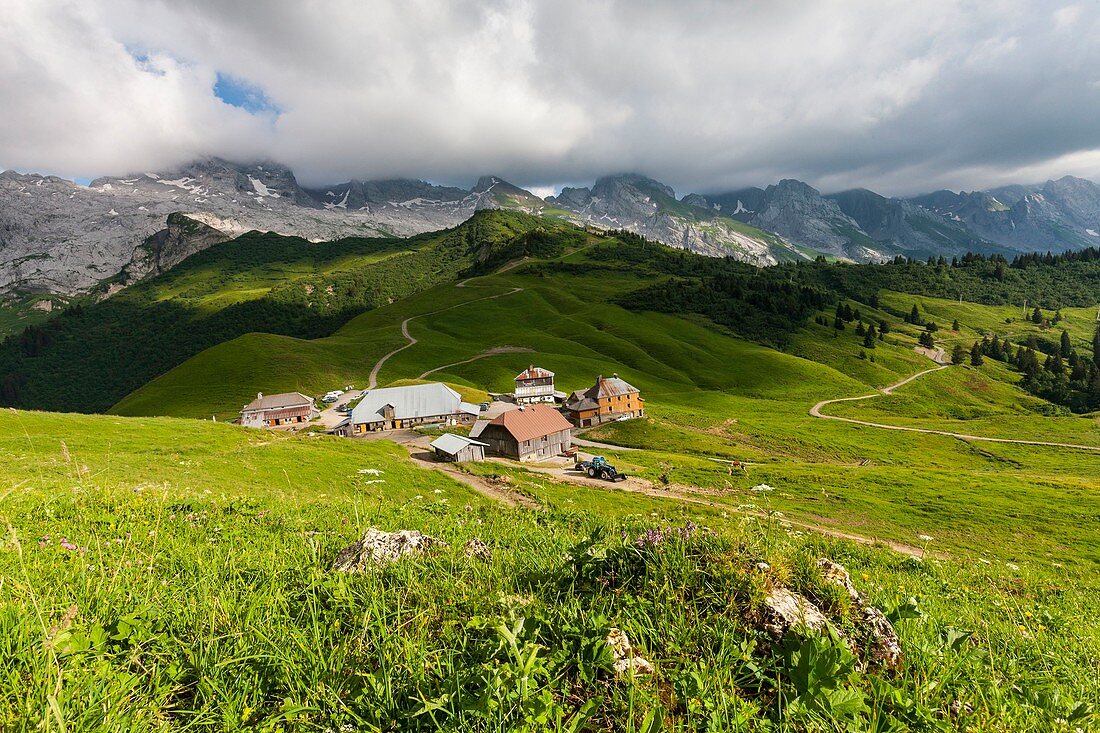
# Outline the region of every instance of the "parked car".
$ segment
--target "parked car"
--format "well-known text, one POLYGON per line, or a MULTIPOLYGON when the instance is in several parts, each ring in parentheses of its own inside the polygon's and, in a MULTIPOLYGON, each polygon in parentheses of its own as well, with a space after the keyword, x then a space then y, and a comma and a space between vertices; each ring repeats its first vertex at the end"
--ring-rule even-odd
POLYGON ((490 402, 482 402, 479 406, 479 410, 483 412, 488 410, 490 406, 490 402))
POLYGON ((339 400, 339 398, 343 395, 343 391, 339 390, 334 390, 325 394, 322 398, 322 402, 327 403, 333 403, 339 400))

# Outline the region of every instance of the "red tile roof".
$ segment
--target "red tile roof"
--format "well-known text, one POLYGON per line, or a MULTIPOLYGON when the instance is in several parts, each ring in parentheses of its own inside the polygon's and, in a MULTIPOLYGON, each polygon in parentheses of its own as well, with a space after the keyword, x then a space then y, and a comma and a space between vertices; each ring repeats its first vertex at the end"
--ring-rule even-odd
POLYGON ((554 408, 541 404, 537 404, 506 412, 493 419, 489 424, 501 426, 518 441, 523 442, 573 428, 572 424, 554 408))

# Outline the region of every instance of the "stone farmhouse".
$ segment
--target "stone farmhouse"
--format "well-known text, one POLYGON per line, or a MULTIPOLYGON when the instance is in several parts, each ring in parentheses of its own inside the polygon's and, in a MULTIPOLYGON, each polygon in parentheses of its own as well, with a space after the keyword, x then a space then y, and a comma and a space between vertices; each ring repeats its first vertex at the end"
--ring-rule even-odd
POLYGON ((297 392, 266 395, 258 393, 256 399, 243 407, 240 414, 240 424, 249 427, 277 427, 308 422, 319 414, 312 398, 297 392))

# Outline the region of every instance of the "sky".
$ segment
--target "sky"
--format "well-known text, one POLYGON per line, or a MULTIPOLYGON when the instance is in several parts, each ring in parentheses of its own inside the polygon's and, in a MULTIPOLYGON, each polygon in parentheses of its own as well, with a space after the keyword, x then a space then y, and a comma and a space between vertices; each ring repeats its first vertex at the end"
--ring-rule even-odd
POLYGON ((617 172, 641 172, 685 192, 712 193, 797 177, 826 192, 861 186, 889 195, 908 195, 941 188, 973 190, 1013 182, 1029 183, 1069 174, 1100 180, 1100 4, 1032 1, 739 0, 482 0, 0 0, 0 167, 79 179, 163 169, 209 154, 243 162, 274 160, 289 165, 307 186, 359 179, 409 177, 469 186, 482 174, 494 174, 543 194, 617 172))

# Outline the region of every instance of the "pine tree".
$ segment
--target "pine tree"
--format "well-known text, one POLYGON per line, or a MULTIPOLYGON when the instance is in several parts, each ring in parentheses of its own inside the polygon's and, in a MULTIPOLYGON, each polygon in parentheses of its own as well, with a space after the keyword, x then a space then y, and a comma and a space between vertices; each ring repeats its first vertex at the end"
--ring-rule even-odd
POLYGON ((1072 352, 1072 343, 1068 331, 1063 330, 1061 334, 1060 343, 1060 355, 1064 358, 1068 358, 1072 352))
POLYGON ((1093 360, 1095 363, 1100 364, 1100 326, 1098 326, 1092 342, 1093 360))
POLYGON ((979 343, 976 341, 973 345, 970 352, 970 362, 972 366, 976 367, 983 366, 984 360, 979 343))
POLYGON ((859 321, 856 328, 856 335, 862 336, 865 335, 866 331, 862 321, 859 321))
POLYGON ((960 365, 964 363, 967 355, 967 352, 961 343, 956 343, 952 351, 952 363, 956 365, 960 365))
POLYGON ((1005 264, 999 261, 995 268, 994 273, 995 278, 999 281, 1003 282, 1005 278, 1006 272, 1005 264))
POLYGON ((936 333, 939 329, 938 325, 933 321, 926 324, 926 330, 931 333, 936 333))
POLYGON ((890 328, 888 322, 884 319, 879 320, 879 330, 880 334, 884 334, 889 332, 890 328))
POLYGON ((842 317, 838 315, 834 321, 834 330, 841 331, 845 329, 845 325, 842 317))
POLYGON ((921 333, 918 339, 919 344, 924 347, 931 349, 935 347, 934 339, 931 333, 926 331, 921 333))
POLYGON ((1034 324, 1041 324, 1043 321, 1043 317, 1042 312, 1039 307, 1036 306, 1032 313, 1031 319, 1034 324))
POLYGON ((955 319, 952 324, 952 331, 957 332, 960 330, 960 324, 958 320, 959 319, 955 319))
POLYGON ((867 329, 864 338, 864 347, 868 349, 872 349, 876 348, 875 339, 876 341, 876 332, 875 327, 872 323, 867 329))
POLYGON ((916 304, 914 304, 908 319, 908 322, 915 325, 920 325, 921 321, 918 308, 916 304))

